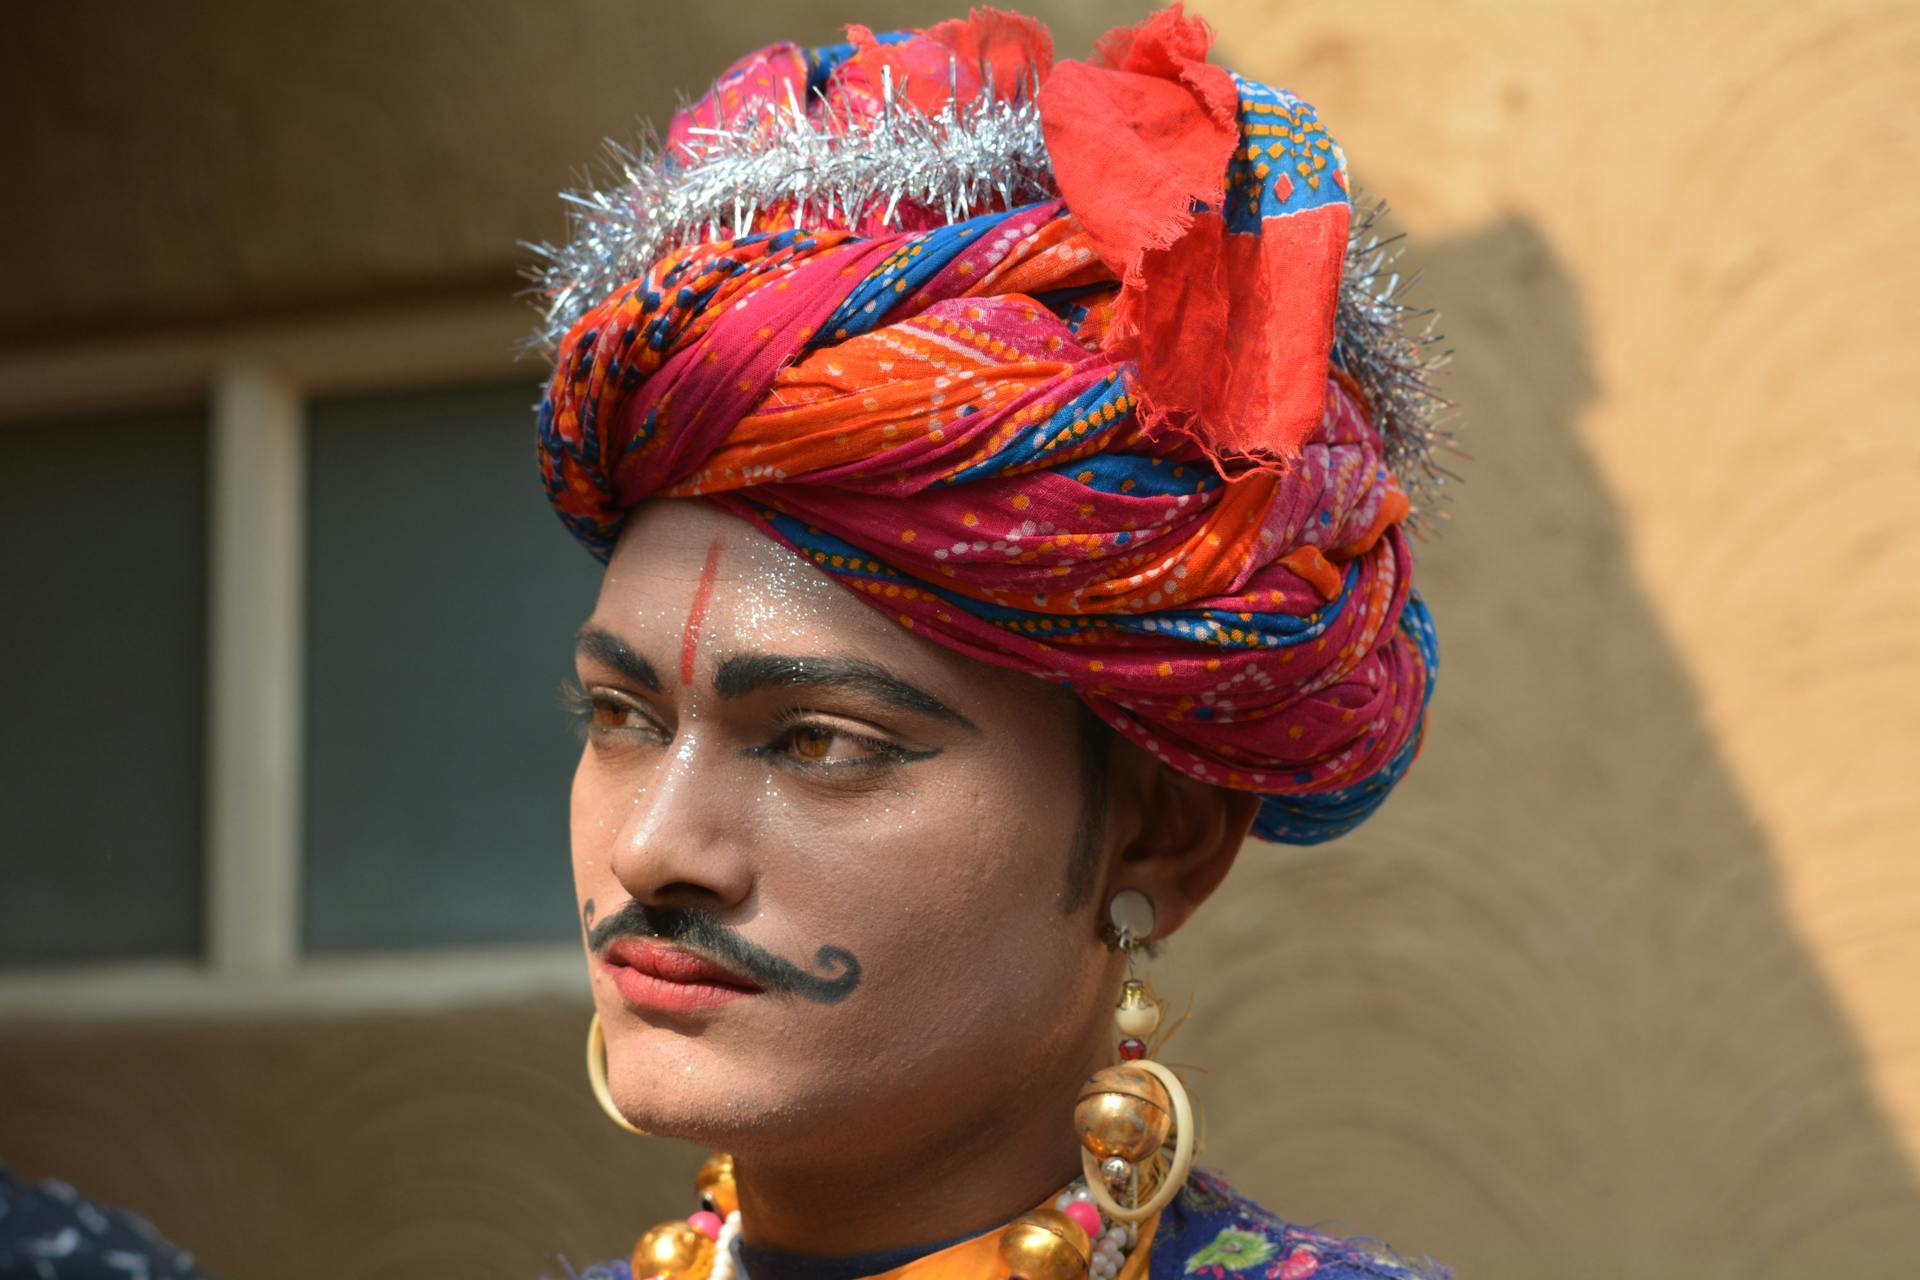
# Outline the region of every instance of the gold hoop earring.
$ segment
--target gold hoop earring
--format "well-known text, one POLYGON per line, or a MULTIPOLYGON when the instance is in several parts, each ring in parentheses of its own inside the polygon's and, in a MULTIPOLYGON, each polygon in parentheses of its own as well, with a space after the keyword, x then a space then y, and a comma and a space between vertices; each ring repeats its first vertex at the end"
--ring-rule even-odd
POLYGON ((605 1043, 599 1016, 596 1010, 590 1021, 586 1050, 586 1067, 592 1093, 600 1108, 612 1122, 625 1131, 640 1136, 649 1136, 646 1131, 639 1129, 626 1119, 613 1100, 607 1081, 605 1043))

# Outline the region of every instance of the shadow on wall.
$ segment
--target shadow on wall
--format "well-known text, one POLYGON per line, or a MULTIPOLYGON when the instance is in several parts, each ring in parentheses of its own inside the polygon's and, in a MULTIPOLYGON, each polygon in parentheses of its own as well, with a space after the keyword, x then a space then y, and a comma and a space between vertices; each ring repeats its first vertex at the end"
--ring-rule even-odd
MULTIPOLYGON (((1199 1086, 1215 1117, 1209 1159, 1285 1216, 1372 1232, 1480 1278, 1920 1276, 1920 1186, 1869 1084, 1863 1052, 1782 902, 1775 854, 1718 751, 1686 665, 1662 631, 1657 575, 1644 580, 1633 565, 1627 528, 1590 454, 1631 446, 1581 433, 1600 392, 1576 282, 1534 225, 1513 217, 1467 236, 1415 245, 1408 260, 1426 271, 1414 299, 1436 306, 1459 360, 1444 389, 1460 404, 1471 458, 1446 533, 1421 547, 1420 576, 1440 628, 1443 668, 1423 758, 1374 823, 1329 849, 1248 849, 1234 885, 1168 957, 1166 986, 1198 992, 1197 1015, 1171 1057, 1212 1068, 1199 1086)), ((1690 502, 1689 476, 1674 475, 1666 499, 1690 502)))

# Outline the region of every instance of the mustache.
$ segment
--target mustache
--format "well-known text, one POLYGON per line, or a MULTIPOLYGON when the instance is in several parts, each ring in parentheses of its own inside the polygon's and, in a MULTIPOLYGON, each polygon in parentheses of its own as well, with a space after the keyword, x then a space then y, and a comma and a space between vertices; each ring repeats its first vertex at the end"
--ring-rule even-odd
POLYGON ((742 974, 766 990, 821 1004, 836 1004, 849 997, 862 981, 862 968, 855 954, 844 948, 824 944, 815 952, 811 971, 752 942, 705 911, 693 908, 657 907, 630 900, 617 911, 591 927, 587 937, 589 947, 596 955, 620 937, 652 938, 687 946, 742 974))

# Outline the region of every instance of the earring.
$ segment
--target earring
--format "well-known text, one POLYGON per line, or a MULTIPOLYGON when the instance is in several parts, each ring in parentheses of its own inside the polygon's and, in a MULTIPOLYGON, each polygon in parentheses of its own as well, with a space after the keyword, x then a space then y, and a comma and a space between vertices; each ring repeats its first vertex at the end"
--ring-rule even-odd
POLYGON ((1188 1178, 1194 1154, 1194 1124, 1190 1100, 1179 1078, 1167 1067, 1148 1058, 1148 1039, 1160 1025, 1162 1010, 1145 982, 1136 975, 1137 952, 1154 931, 1155 913, 1150 897, 1130 888, 1115 895, 1109 904, 1106 935, 1109 945, 1125 954, 1127 973, 1114 1012, 1121 1063, 1101 1069, 1083 1085, 1074 1115, 1088 1191, 1105 1214, 1128 1223, 1145 1220, 1166 1206, 1188 1178))
POLYGON ((625 1131, 640 1136, 650 1136, 626 1119, 613 1100, 607 1081, 605 1043, 597 1010, 591 1017, 586 1049, 586 1067, 592 1093, 599 1106, 611 1121, 625 1131))

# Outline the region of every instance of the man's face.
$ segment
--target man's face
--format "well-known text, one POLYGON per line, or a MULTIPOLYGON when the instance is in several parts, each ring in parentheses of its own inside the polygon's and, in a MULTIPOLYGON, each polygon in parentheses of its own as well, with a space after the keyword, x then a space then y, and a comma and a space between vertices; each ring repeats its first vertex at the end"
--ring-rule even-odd
POLYGON ((627 523, 581 637, 577 668, 589 730, 571 791, 572 855, 594 994, 607 1040, 611 1091, 640 1127, 746 1151, 807 1139, 919 1145, 986 1118, 1012 1093, 1072 1086, 1105 1054, 1115 964, 1098 939, 1099 884, 1071 893, 1069 868, 1081 819, 1080 733, 1069 694, 937 647, 889 620, 755 528, 694 501, 647 503, 627 523))

